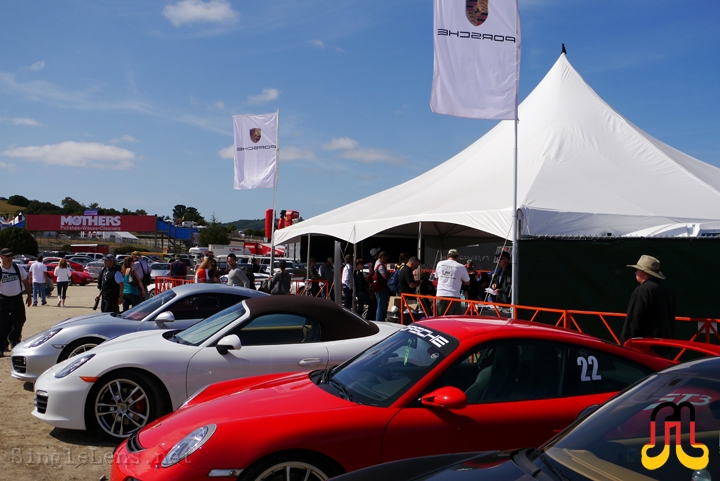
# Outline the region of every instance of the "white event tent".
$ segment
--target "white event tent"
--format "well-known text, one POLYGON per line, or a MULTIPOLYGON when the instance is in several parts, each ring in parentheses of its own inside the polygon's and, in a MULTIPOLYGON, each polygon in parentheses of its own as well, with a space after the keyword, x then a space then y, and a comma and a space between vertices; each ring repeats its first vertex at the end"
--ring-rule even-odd
MULTIPOLYGON (((518 213, 521 235, 621 236, 663 231, 670 225, 720 222, 720 169, 693 158, 651 137, 612 109, 590 88, 562 54, 545 77, 519 107, 518 146, 518 213)), ((329 235, 356 244, 376 234, 418 236, 439 241, 452 238, 453 248, 465 237, 469 244, 481 237, 511 238, 512 214, 514 121, 503 121, 462 152, 429 171, 400 185, 275 232, 275 243, 280 244, 307 234, 329 235)))

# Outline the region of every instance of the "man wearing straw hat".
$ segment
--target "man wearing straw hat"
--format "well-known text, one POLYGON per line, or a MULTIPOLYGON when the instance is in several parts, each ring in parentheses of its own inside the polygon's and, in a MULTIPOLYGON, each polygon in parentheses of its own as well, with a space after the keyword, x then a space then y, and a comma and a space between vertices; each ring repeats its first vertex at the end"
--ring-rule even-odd
MULTIPOLYGON (((666 338, 673 338, 675 330, 675 300, 673 295, 662 281, 665 277, 660 270, 660 260, 648 255, 642 255, 636 265, 627 265, 635 270, 635 277, 639 285, 632 294, 628 307, 626 319, 621 334, 621 344, 629 339, 637 337, 666 338)), ((667 351, 661 353, 667 356, 667 351)), ((659 347, 657 352, 661 354, 659 347)))

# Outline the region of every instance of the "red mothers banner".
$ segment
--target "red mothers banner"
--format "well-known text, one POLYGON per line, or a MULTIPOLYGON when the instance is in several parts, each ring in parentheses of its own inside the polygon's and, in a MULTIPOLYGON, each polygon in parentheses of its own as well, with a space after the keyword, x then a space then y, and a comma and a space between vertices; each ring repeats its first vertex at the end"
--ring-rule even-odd
POLYGON ((27 215, 25 228, 29 231, 116 231, 139 232, 156 232, 156 216, 116 215, 27 215))

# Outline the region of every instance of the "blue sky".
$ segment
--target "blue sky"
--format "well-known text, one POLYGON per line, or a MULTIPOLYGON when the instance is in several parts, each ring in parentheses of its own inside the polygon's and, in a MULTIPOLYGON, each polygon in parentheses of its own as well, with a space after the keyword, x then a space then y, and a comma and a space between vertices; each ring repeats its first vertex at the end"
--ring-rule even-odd
MULTIPOLYGON (((31 2, 3 2, 0 21, 0 196, 18 195, 59 204, 64 197, 115 208, 144 209, 150 214, 167 215, 177 203, 196 207, 208 219, 213 212, 220 221, 262 217, 273 201, 273 190, 233 191, 232 114, 280 112, 281 163, 276 209, 294 209, 309 218, 413 178, 455 155, 493 127, 497 121, 460 119, 431 113, 429 105, 433 61, 432 0, 294 1, 182 0, 40 0, 31 2)), ((716 0, 643 0, 594 2, 578 0, 520 0, 522 28, 521 102, 560 56, 561 43, 566 43, 569 61, 605 101, 636 125, 663 142, 720 168, 720 3, 716 0)), ((472 188, 472 179, 458 179, 459 188, 472 188)))

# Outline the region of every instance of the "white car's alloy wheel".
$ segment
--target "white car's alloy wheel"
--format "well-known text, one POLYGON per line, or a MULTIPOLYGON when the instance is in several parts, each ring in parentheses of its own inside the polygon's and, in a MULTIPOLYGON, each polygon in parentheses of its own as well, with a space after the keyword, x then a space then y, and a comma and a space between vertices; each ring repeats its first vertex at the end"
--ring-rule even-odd
POLYGON ((107 437, 117 440, 126 438, 143 427, 149 422, 163 415, 165 410, 160 392, 151 380, 142 373, 130 371, 120 371, 107 378, 102 379, 96 383, 91 392, 89 399, 93 402, 86 407, 92 410, 89 416, 90 427, 94 429, 107 437))

